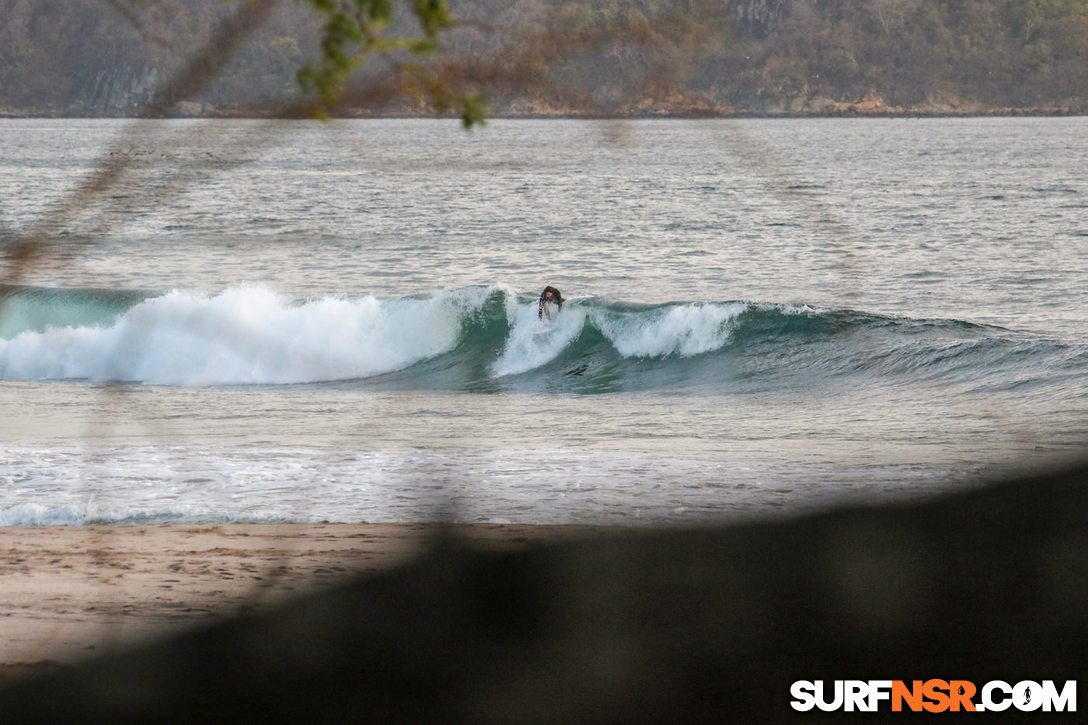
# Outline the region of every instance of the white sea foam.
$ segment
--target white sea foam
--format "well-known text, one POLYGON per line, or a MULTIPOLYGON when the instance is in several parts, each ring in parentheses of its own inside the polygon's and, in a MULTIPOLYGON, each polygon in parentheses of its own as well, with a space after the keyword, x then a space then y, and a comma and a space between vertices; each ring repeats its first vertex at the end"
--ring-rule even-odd
POLYGON ((0 509, 0 526, 33 526, 56 525, 72 525, 86 522, 86 517, 70 507, 52 508, 38 503, 26 503, 12 506, 5 509, 0 509))
POLYGON ((743 302, 722 304, 684 304, 635 313, 602 315, 593 320, 619 352, 626 357, 657 357, 676 354, 686 357, 711 352, 720 348, 727 342, 730 332, 730 323, 747 308, 743 302))
POLYGON ((429 297, 380 301, 372 296, 354 299, 330 297, 297 303, 264 287, 237 287, 213 296, 178 290, 133 306, 110 327, 66 327, 23 333, 11 340, 0 340, 0 378, 25 380, 80 379, 186 385, 296 383, 359 378, 396 370, 451 349, 457 341, 463 319, 484 304, 490 289, 474 288, 445 292, 429 297))
POLYGON ((506 294, 506 315, 511 329, 501 355, 492 365, 492 373, 498 377, 523 373, 541 366, 553 359, 576 338, 583 328, 586 315, 584 310, 569 304, 558 314, 553 311, 551 320, 538 318, 538 305, 535 301, 529 304, 519 303, 515 296, 506 294))
MULTIPOLYGON (((336 449, 229 446, 162 447, 158 446, 60 447, 49 452, 16 445, 10 458, 0 457, 0 482, 13 465, 24 480, 19 490, 0 485, 0 526, 249 522, 387 522, 430 521, 456 513, 457 520, 538 523, 638 523, 775 512, 782 498, 826 496, 833 485, 806 490, 812 470, 808 464, 720 460, 702 456, 678 456, 659 451, 583 450, 572 446, 412 449, 363 452, 336 449), (82 462, 78 465, 58 466, 60 457, 82 462), (728 501, 720 498, 723 486, 731 492, 728 501), (764 488, 750 480, 774 482, 764 488)), ((897 478, 889 486, 902 487, 897 478)))
POLYGON ((539 367, 554 359, 581 333, 587 318, 606 336, 617 351, 625 357, 658 357, 676 354, 686 357, 711 352, 720 348, 726 343, 731 332, 731 322, 747 308, 746 303, 706 304, 683 304, 648 310, 620 312, 590 303, 584 306, 568 305, 550 321, 537 319, 537 303, 523 304, 508 294, 506 302, 506 312, 511 328, 501 356, 492 366, 492 373, 498 377, 523 373, 539 367))

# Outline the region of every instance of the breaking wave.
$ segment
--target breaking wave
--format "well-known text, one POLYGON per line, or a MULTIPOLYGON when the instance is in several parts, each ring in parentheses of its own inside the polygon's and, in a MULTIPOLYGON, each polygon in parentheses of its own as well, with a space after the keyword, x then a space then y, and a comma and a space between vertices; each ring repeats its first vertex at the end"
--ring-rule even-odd
POLYGON ((535 297, 501 286, 471 287, 397 299, 340 296, 296 300, 263 287, 245 286, 210 294, 181 290, 157 292, 0 287, 0 379, 41 381, 67 379, 186 386, 276 385, 321 384, 487 392, 518 391, 597 393, 625 390, 748 390, 856 376, 906 377, 971 386, 1013 386, 1059 377, 1085 364, 1086 350, 999 328, 957 320, 908 318, 790 304, 738 301, 638 304, 590 297, 569 301, 553 320, 538 320, 535 297))

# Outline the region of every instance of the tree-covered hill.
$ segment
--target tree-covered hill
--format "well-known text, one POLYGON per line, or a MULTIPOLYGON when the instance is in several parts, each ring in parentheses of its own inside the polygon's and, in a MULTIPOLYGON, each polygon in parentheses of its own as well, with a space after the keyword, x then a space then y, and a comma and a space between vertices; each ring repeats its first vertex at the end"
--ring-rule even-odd
MULTIPOLYGON (((219 0, 0 0, 0 111, 57 115, 126 115, 147 104, 172 76, 200 50, 234 8, 219 0)), ((312 8, 294 2, 282 4, 266 23, 243 42, 225 70, 199 99, 177 99, 224 107, 275 105, 297 89, 295 74, 303 61, 302 46, 316 47, 319 24, 312 8)))
MULTIPOLYGON (((434 62, 461 87, 488 97, 495 114, 834 113, 871 112, 987 112, 1009 110, 1088 111, 1088 0, 574 0, 450 0, 458 24, 440 34, 443 50, 434 62)), ((204 51, 216 28, 240 4, 209 0, 0 0, 0 114, 127 115, 146 105, 193 56, 204 51)), ((169 98, 175 113, 272 114, 298 101, 297 70, 321 55, 322 21, 310 0, 285 0, 238 47, 212 83, 190 97, 169 98)), ((343 113, 425 112, 418 101, 364 96, 343 108, 343 113)), ((362 73, 372 80, 398 60, 386 58, 362 73)))

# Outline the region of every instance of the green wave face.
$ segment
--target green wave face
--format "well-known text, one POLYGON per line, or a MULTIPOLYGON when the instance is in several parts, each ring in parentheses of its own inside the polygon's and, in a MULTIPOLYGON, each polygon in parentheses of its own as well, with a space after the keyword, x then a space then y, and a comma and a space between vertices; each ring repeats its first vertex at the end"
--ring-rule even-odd
POLYGON ((51 328, 62 327, 105 327, 114 324, 119 316, 134 305, 156 294, 131 290, 116 291, 103 289, 58 289, 41 287, 0 285, 0 340, 8 340, 24 332, 42 333, 51 328))

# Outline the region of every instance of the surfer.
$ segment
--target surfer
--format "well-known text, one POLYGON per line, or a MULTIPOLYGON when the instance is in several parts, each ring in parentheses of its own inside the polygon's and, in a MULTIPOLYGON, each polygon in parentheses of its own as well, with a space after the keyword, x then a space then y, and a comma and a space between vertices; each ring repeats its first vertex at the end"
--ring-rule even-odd
POLYGON ((539 298, 538 307, 538 319, 542 319, 545 315, 549 320, 551 319, 550 310, 550 305, 555 302, 557 309, 557 313, 560 310, 564 301, 560 292, 557 288, 549 285, 545 287, 539 298))

